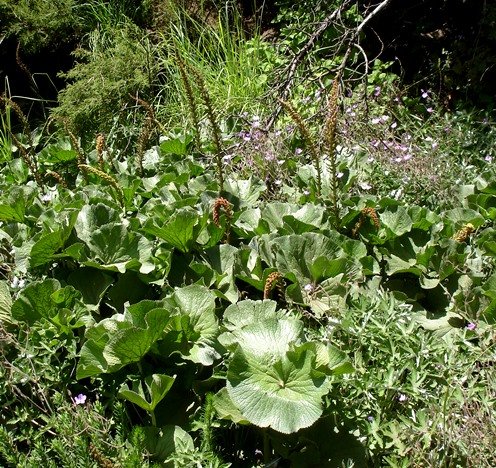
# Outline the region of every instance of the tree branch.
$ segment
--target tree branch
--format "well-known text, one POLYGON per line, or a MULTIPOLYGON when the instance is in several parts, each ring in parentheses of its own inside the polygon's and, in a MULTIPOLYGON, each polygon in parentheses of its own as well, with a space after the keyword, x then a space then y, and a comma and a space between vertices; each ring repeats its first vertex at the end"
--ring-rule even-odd
MULTIPOLYGON (((276 99, 286 101, 295 78, 296 70, 305 57, 313 47, 316 42, 332 23, 351 2, 351 0, 345 0, 341 6, 326 17, 321 24, 311 35, 307 42, 295 56, 287 68, 287 76, 280 89, 281 89, 276 99)), ((384 0, 371 11, 353 31, 348 42, 348 46, 342 61, 336 72, 336 78, 339 78, 346 66, 348 59, 355 44, 357 38, 362 30, 370 20, 389 4, 391 0, 384 0)), ((276 104, 275 110, 270 117, 265 128, 268 132, 277 119, 282 109, 281 104, 276 104)))

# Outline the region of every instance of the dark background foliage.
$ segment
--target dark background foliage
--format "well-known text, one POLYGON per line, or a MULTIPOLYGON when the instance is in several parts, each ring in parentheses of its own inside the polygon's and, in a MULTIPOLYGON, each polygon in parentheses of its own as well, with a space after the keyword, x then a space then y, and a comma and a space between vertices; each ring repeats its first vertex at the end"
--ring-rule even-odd
POLYGON ((494 107, 496 70, 496 4, 491 2, 475 0, 421 0, 405 2, 401 0, 393 0, 391 4, 379 15, 374 18, 369 27, 377 33, 366 35, 371 44, 367 45, 372 55, 381 52, 382 60, 395 62, 395 71, 401 74, 406 82, 429 81, 434 90, 443 96, 447 104, 463 103, 491 108, 494 107))
MULTIPOLYGON (((490 109, 494 108, 496 69, 496 57, 493 52, 496 48, 496 5, 491 2, 476 0, 420 0, 412 1, 394 0, 369 23, 364 46, 369 56, 394 63, 394 71, 401 75, 406 84, 416 84, 431 88, 442 96, 447 107, 457 104, 482 107, 490 109)), ((71 53, 80 43, 84 34, 94 27, 85 11, 78 9, 79 19, 41 26, 30 19, 16 16, 16 4, 0 3, 0 22, 2 29, 3 42, 0 51, 0 80, 11 95, 55 100, 57 93, 65 84, 57 75, 70 69, 74 63, 71 53), (19 53, 16 59, 16 49, 19 44, 19 53)), ((329 12, 342 2, 291 2, 284 0, 273 0, 266 2, 239 1, 247 29, 261 18, 262 28, 280 29, 285 25, 272 23, 278 12, 299 9, 305 12, 308 23, 314 20, 315 11, 329 12)), ((151 28, 154 24, 153 1, 148 8, 135 2, 112 2, 143 28, 151 28)), ((357 2, 360 10, 372 6, 373 2, 357 2)), ((35 117, 40 115, 39 104, 30 103, 30 107, 35 107, 35 117)), ((217 8, 222 8, 226 2, 213 2, 217 8)), ((211 13, 211 7, 200 10, 206 15, 211 13)), ((196 2, 190 2, 190 8, 195 8, 196 2)))

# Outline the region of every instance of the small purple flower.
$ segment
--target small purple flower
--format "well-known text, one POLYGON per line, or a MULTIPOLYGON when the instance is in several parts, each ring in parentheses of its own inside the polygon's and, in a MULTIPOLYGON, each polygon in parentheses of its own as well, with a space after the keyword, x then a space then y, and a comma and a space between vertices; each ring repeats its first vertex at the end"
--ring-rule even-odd
POLYGON ((491 155, 486 155, 484 159, 485 161, 490 163, 491 161, 492 163, 492 159, 493 159, 491 155))
POLYGON ((79 405, 83 405, 86 403, 87 397, 86 395, 82 394, 78 394, 77 396, 73 398, 73 400, 74 404, 79 405))
POLYGON ((381 118, 373 118, 371 121, 372 124, 377 124, 381 122, 381 118))
POLYGON ((433 113, 434 111, 432 107, 429 107, 426 109, 428 113, 433 113))
POLYGON ((310 294, 314 292, 314 286, 311 284, 307 284, 304 286, 304 290, 308 293, 310 294))
POLYGON ((374 417, 370 415, 367 417, 367 419, 369 422, 373 422, 374 421, 374 417))
POLYGON ((381 94, 381 88, 380 86, 376 86, 373 93, 374 96, 377 97, 381 94))
POLYGON ((472 331, 476 329, 477 327, 477 325, 475 323, 471 322, 470 323, 466 325, 466 329, 472 331))
POLYGON ((295 150, 295 154, 298 155, 302 154, 303 151, 302 148, 296 148, 295 150))
POLYGON ((407 396, 403 394, 399 394, 398 397, 398 401, 400 402, 404 402, 408 400, 408 397, 407 396))
POLYGON ((422 92, 421 96, 423 99, 427 99, 429 95, 428 92, 429 91, 423 91, 425 90, 421 89, 421 94, 422 92))
POLYGON ((394 122, 391 124, 391 128, 394 129, 396 128, 398 124, 396 123, 398 122, 394 122))

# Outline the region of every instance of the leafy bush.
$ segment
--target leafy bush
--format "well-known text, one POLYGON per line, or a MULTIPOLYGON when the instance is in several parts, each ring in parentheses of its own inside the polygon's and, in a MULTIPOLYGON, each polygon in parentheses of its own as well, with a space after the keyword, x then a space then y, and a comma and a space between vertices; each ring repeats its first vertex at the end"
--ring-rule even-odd
MULTIPOLYGON (((333 337, 355 356, 356 372, 345 379, 331 411, 338 411, 344 423, 358 429, 360 440, 365 440, 372 463, 382 466, 398 466, 405 460, 414 465, 438 465, 448 462, 463 465, 475 460, 482 466, 490 466, 492 462, 491 437, 478 437, 473 435, 485 433, 488 415, 494 412, 488 403, 492 397, 496 375, 492 367, 486 368, 483 363, 490 359, 490 353, 484 352, 485 344, 473 354, 474 336, 471 331, 454 329, 444 334, 419 329, 412 306, 383 291, 362 291, 352 301, 340 325, 333 332, 333 337), (464 430, 469 420, 471 429, 464 430), (482 371, 472 371, 480 366, 482 371), (340 401, 345 393, 345 401, 340 401)), ((492 340, 493 331, 485 329, 477 332, 477 339, 482 343, 492 340)))
POLYGON ((79 39, 86 33, 102 25, 107 26, 121 22, 123 18, 128 18, 142 24, 146 15, 146 9, 142 2, 122 1, 115 1, 105 2, 101 0, 90 0, 84 3, 71 0, 60 0, 53 2, 46 2, 42 0, 22 0, 14 2, 7 0, 0 0, 0 15, 3 31, 8 36, 13 36, 17 38, 23 51, 31 54, 41 52, 45 49, 52 48, 66 42, 73 43, 79 39))
POLYGON ((153 86, 157 70, 153 57, 153 46, 140 30, 128 22, 110 30, 94 30, 89 37, 90 50, 77 50, 76 55, 80 60, 65 76, 71 83, 59 93, 59 106, 53 111, 53 115, 68 120, 78 132, 108 132, 112 127, 116 115, 124 104, 131 101, 129 94, 147 98, 153 86))
POLYGON ((55 2, 21 0, 14 2, 7 0, 0 0, 0 18, 4 29, 4 33, 18 37, 23 50, 30 52, 36 52, 46 47, 53 46, 72 39, 73 33, 81 27, 76 13, 78 3, 73 0, 62 0, 55 2))

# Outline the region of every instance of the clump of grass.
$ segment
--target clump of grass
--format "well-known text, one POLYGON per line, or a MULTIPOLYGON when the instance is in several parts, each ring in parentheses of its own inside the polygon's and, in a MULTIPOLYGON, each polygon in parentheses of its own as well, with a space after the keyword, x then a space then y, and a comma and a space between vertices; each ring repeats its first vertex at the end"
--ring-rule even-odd
MULTIPOLYGON (((170 63, 170 56, 175 58, 177 50, 186 66, 186 73, 192 75, 187 69, 190 66, 200 71, 212 100, 216 105, 219 119, 223 120, 244 111, 257 112, 260 108, 260 97, 266 92, 270 74, 275 65, 277 54, 272 44, 261 39, 258 28, 254 29, 249 39, 246 35, 246 30, 240 10, 233 4, 220 10, 211 9, 212 15, 207 18, 205 14, 195 15, 191 8, 185 8, 177 3, 170 2, 172 6, 168 13, 172 18, 164 35, 173 50, 172 54, 167 51, 166 61, 170 63)), ((182 107, 186 102, 184 83, 178 83, 182 86, 176 86, 175 98, 180 97, 178 104, 182 107)), ((177 61, 171 71, 179 69, 177 61)), ((178 81, 173 76, 171 82, 178 81)))

